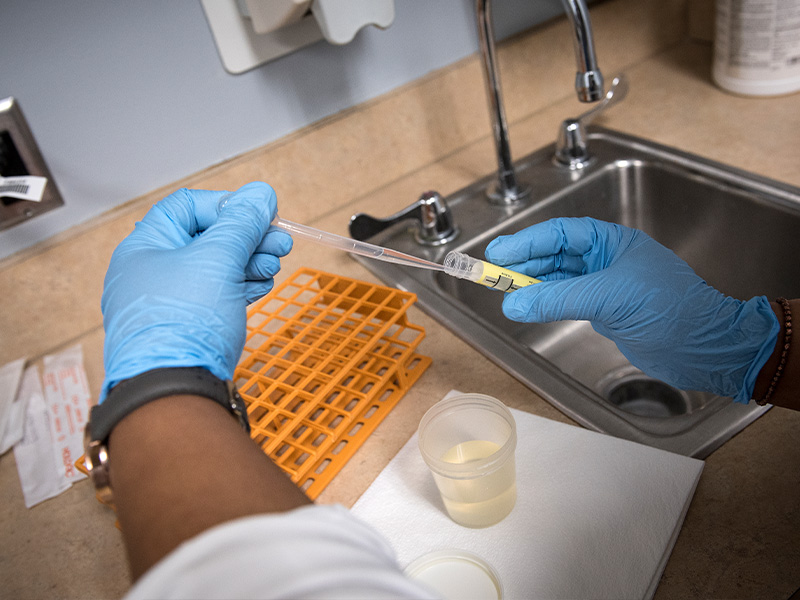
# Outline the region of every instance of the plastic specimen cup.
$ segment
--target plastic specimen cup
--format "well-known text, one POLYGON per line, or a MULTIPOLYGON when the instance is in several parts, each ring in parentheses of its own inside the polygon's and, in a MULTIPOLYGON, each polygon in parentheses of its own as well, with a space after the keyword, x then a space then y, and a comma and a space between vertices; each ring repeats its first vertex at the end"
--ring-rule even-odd
POLYGON ((422 457, 430 469, 449 516, 455 523, 472 528, 482 528, 498 523, 512 511, 516 500, 515 452, 516 444, 516 425, 510 411, 497 399, 481 394, 462 394, 441 400, 425 413, 419 425, 419 446, 422 457))

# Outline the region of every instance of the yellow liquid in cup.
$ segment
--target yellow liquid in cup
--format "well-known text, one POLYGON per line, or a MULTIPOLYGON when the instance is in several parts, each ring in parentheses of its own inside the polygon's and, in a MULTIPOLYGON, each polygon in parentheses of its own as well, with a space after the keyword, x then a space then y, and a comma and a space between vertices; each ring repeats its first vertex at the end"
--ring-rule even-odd
MULTIPOLYGON (((451 518, 456 522, 467 527, 476 528, 486 527, 497 523, 510 513, 516 501, 516 482, 513 455, 509 461, 494 472, 470 479, 447 479, 440 477, 438 483, 445 507, 451 518)), ((458 464, 462 464, 487 458, 499 450, 500 446, 493 442, 481 440, 473 440, 461 443, 449 449, 442 457, 443 461, 458 464)))

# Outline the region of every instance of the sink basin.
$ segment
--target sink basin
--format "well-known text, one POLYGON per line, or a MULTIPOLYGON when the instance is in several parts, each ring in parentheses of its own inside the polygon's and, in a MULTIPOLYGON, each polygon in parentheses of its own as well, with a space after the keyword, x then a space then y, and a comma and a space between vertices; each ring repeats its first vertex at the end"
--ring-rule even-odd
MULTIPOLYGON (((532 187, 531 199, 519 207, 492 206, 485 198, 485 191, 495 178, 488 177, 446 199, 461 233, 455 240, 438 247, 425 247, 416 242, 409 225, 398 224, 368 240, 439 263, 451 249, 482 258, 487 244, 498 235, 508 234, 549 218, 588 216, 641 229, 682 257, 710 284, 730 296, 746 300, 755 295, 800 297, 800 261, 792 258, 800 256, 800 190, 673 149, 597 127, 588 135, 593 164, 577 172, 554 166, 553 147, 544 148, 517 162, 518 178, 532 187)), ((588 322, 570 321, 548 324, 522 324, 506 320, 500 309, 503 294, 448 275, 365 259, 357 259, 385 282, 417 294, 420 307, 578 423, 588 428, 685 455, 703 458, 769 409, 752 403, 745 406, 708 393, 679 390, 646 375, 630 364, 611 342, 595 332, 588 322)))

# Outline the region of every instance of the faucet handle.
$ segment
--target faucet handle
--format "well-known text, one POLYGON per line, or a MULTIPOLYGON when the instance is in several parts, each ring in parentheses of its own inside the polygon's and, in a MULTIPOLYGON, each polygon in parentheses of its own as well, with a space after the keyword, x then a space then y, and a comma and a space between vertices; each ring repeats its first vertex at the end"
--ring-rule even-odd
POLYGON ((563 121, 560 127, 556 144, 555 161, 560 164, 574 170, 587 166, 591 158, 587 148, 585 127, 591 123, 602 111, 624 99, 628 91, 628 83, 624 75, 618 75, 613 79, 610 87, 604 98, 594 107, 578 117, 563 121))
POLYGON ((441 245, 450 241, 458 235, 458 228, 454 225, 451 212, 446 202, 438 192, 430 191, 423 194, 417 202, 395 214, 384 219, 379 219, 363 213, 352 215, 349 226, 349 231, 352 238, 363 241, 397 223, 407 220, 416 221, 417 225, 415 237, 420 244, 431 246, 441 245))

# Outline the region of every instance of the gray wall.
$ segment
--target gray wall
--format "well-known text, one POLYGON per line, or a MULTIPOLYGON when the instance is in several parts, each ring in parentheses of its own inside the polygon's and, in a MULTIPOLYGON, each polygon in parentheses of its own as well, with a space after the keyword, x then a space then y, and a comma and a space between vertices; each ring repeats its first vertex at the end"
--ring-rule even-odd
MULTIPOLYGON (((478 51, 473 0, 396 0, 396 22, 386 31, 366 27, 347 46, 339 47, 321 42, 240 75, 230 75, 223 69, 201 5, 197 0, 128 1, 120 0, 0 0, 0 99, 12 95, 18 100, 65 200, 65 206, 0 233, 0 259, 98 215, 126 201, 219 162, 282 137, 320 119, 384 93, 478 51)), ((498 38, 503 38, 561 13, 561 0, 498 0, 492 5, 498 38)))

